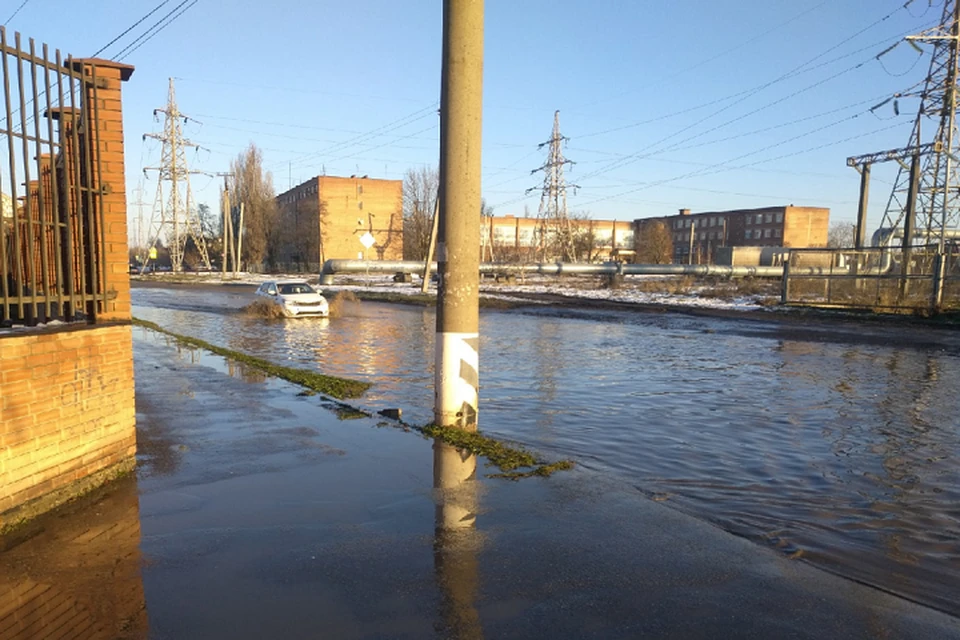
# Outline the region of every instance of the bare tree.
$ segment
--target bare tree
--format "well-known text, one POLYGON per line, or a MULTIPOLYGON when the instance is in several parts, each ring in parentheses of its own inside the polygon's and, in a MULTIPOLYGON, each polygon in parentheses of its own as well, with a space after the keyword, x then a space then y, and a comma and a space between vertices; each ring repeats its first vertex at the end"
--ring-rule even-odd
MULTIPOLYGON (((231 163, 230 199, 238 207, 243 203, 243 252, 242 259, 248 264, 272 263, 276 261, 279 247, 282 241, 282 234, 277 221, 277 209, 271 172, 264 171, 261 150, 252 142, 248 148, 239 154, 231 163)), ((235 228, 239 229, 239 208, 233 212, 235 228)))
POLYGON ((828 231, 827 246, 834 248, 850 248, 855 246, 855 237, 856 223, 845 221, 838 221, 831 224, 828 231))
POLYGON ((670 231, 662 221, 640 222, 639 232, 635 239, 637 262, 643 264, 668 264, 672 262, 673 256, 673 244, 670 231))
POLYGON ((590 217, 589 213, 574 213, 570 215, 571 232, 573 237, 574 260, 591 263, 598 257, 598 241, 596 231, 596 222, 590 217))
POLYGON ((409 169, 405 174, 403 188, 403 257, 407 260, 424 260, 427 254, 432 227, 432 219, 438 195, 439 175, 438 168, 422 166, 416 169, 409 169))

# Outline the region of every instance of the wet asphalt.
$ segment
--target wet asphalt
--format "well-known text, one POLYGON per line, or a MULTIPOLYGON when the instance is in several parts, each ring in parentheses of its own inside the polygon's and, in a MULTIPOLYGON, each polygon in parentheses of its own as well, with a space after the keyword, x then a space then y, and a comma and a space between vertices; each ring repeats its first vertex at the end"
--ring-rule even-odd
POLYGON ((482 459, 472 460, 376 417, 341 419, 328 401, 200 351, 182 349, 146 330, 134 329, 139 453, 137 474, 41 520, 0 546, 0 638, 558 638, 960 638, 959 619, 833 575, 733 535, 582 469, 518 482, 492 478, 482 459))

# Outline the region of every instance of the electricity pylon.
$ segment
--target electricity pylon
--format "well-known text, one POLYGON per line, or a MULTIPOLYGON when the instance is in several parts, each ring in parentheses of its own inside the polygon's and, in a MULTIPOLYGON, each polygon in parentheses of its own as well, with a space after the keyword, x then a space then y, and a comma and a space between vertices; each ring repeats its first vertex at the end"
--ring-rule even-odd
POLYGON ((905 39, 913 44, 927 44, 933 47, 929 71, 920 94, 901 94, 901 96, 920 95, 920 105, 908 147, 919 149, 923 146, 922 128, 933 133, 928 145, 934 152, 924 154, 920 162, 918 186, 916 190, 916 221, 907 220, 910 181, 910 167, 902 161, 881 225, 881 244, 890 244, 895 234, 905 234, 904 227, 914 227, 906 243, 938 244, 942 252, 947 237, 956 236, 960 218, 958 166, 960 162, 956 120, 960 15, 958 0, 945 0, 941 24, 905 39))
MULTIPOLYGON (((573 235, 567 209, 567 185, 564 178, 564 166, 575 164, 564 157, 562 147, 567 138, 560 133, 559 118, 559 111, 555 111, 553 133, 549 140, 538 145, 539 149, 549 146, 548 158, 543 165, 530 173, 544 172, 544 178, 536 232, 537 251, 542 262, 555 256, 547 256, 549 240, 553 240, 560 260, 570 262, 574 257, 573 235)), ((534 187, 525 192, 529 193, 538 189, 534 187)), ((577 185, 569 185, 575 189, 577 185)))
POLYGON ((163 134, 144 134, 144 138, 153 138, 162 141, 161 166, 144 168, 144 172, 157 171, 159 176, 156 199, 151 224, 150 247, 152 250, 165 229, 168 233, 170 255, 173 271, 178 272, 182 269, 187 240, 192 239, 203 264, 209 271, 211 266, 199 216, 193 205, 190 183, 190 175, 198 172, 188 170, 185 149, 199 146, 182 137, 182 124, 191 119, 178 110, 175 97, 174 80, 170 77, 167 108, 154 110, 155 118, 160 112, 165 115, 163 134), (164 197, 164 182, 169 183, 168 194, 164 197))

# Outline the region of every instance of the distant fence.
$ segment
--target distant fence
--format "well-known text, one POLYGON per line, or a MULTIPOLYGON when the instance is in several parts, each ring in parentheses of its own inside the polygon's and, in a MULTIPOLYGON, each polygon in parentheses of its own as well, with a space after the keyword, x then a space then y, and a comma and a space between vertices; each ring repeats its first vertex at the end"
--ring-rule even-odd
POLYGON ((2 95, 0 99, 0 319, 2 325, 19 324, 32 325, 53 319, 68 321, 91 321, 105 302, 103 239, 104 229, 101 201, 99 156, 91 151, 97 143, 97 81, 95 68, 87 68, 68 57, 65 61, 57 50, 52 57, 44 44, 39 54, 32 38, 24 51, 19 33, 10 44, 5 30, 0 27, 0 71, 2 75, 2 95))
POLYGON ((939 309, 960 309, 960 247, 948 244, 944 253, 940 254, 937 246, 913 246, 905 252, 900 248, 840 249, 793 249, 785 265, 782 294, 782 303, 791 305, 869 309, 893 312, 906 311, 933 310, 937 308, 937 288, 942 286, 939 309))

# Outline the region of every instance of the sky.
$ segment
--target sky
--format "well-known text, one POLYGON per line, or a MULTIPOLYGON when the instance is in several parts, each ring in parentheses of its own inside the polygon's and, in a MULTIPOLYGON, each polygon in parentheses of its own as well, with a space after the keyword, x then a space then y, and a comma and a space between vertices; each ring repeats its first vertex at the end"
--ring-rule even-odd
MULTIPOLYGON (((943 3, 922 0, 800 0, 772 2, 768 0, 486 0, 482 194, 496 215, 536 215, 544 176, 532 172, 544 163, 555 110, 566 137, 568 209, 597 219, 631 219, 676 213, 679 208, 705 211, 792 204, 831 208, 831 221, 855 221, 860 176, 844 162, 848 156, 907 146, 919 102, 912 97, 872 108, 895 94, 916 90, 928 71, 930 49, 919 53, 901 39, 939 22, 943 3)), ((100 54, 137 67, 123 89, 129 215, 149 218, 157 188, 156 175, 141 170, 160 162, 160 142, 142 135, 161 131, 153 110, 167 105, 168 78, 174 78, 178 108, 192 118, 183 133, 200 148, 188 152, 189 168, 211 174, 228 170, 229 161, 252 142, 260 147, 278 193, 316 175, 365 175, 400 180, 409 168, 438 165, 442 2, 437 0, 265 1, 188 0, 184 13, 133 49, 128 45, 183 0, 172 0, 100 54)), ((78 57, 91 56, 160 4, 160 0, 2 0, 0 14, 7 28, 78 57)), ((891 162, 873 169, 868 228, 878 227, 898 168, 891 162)), ((220 178, 199 174, 192 178, 194 201, 218 208, 220 178)))

